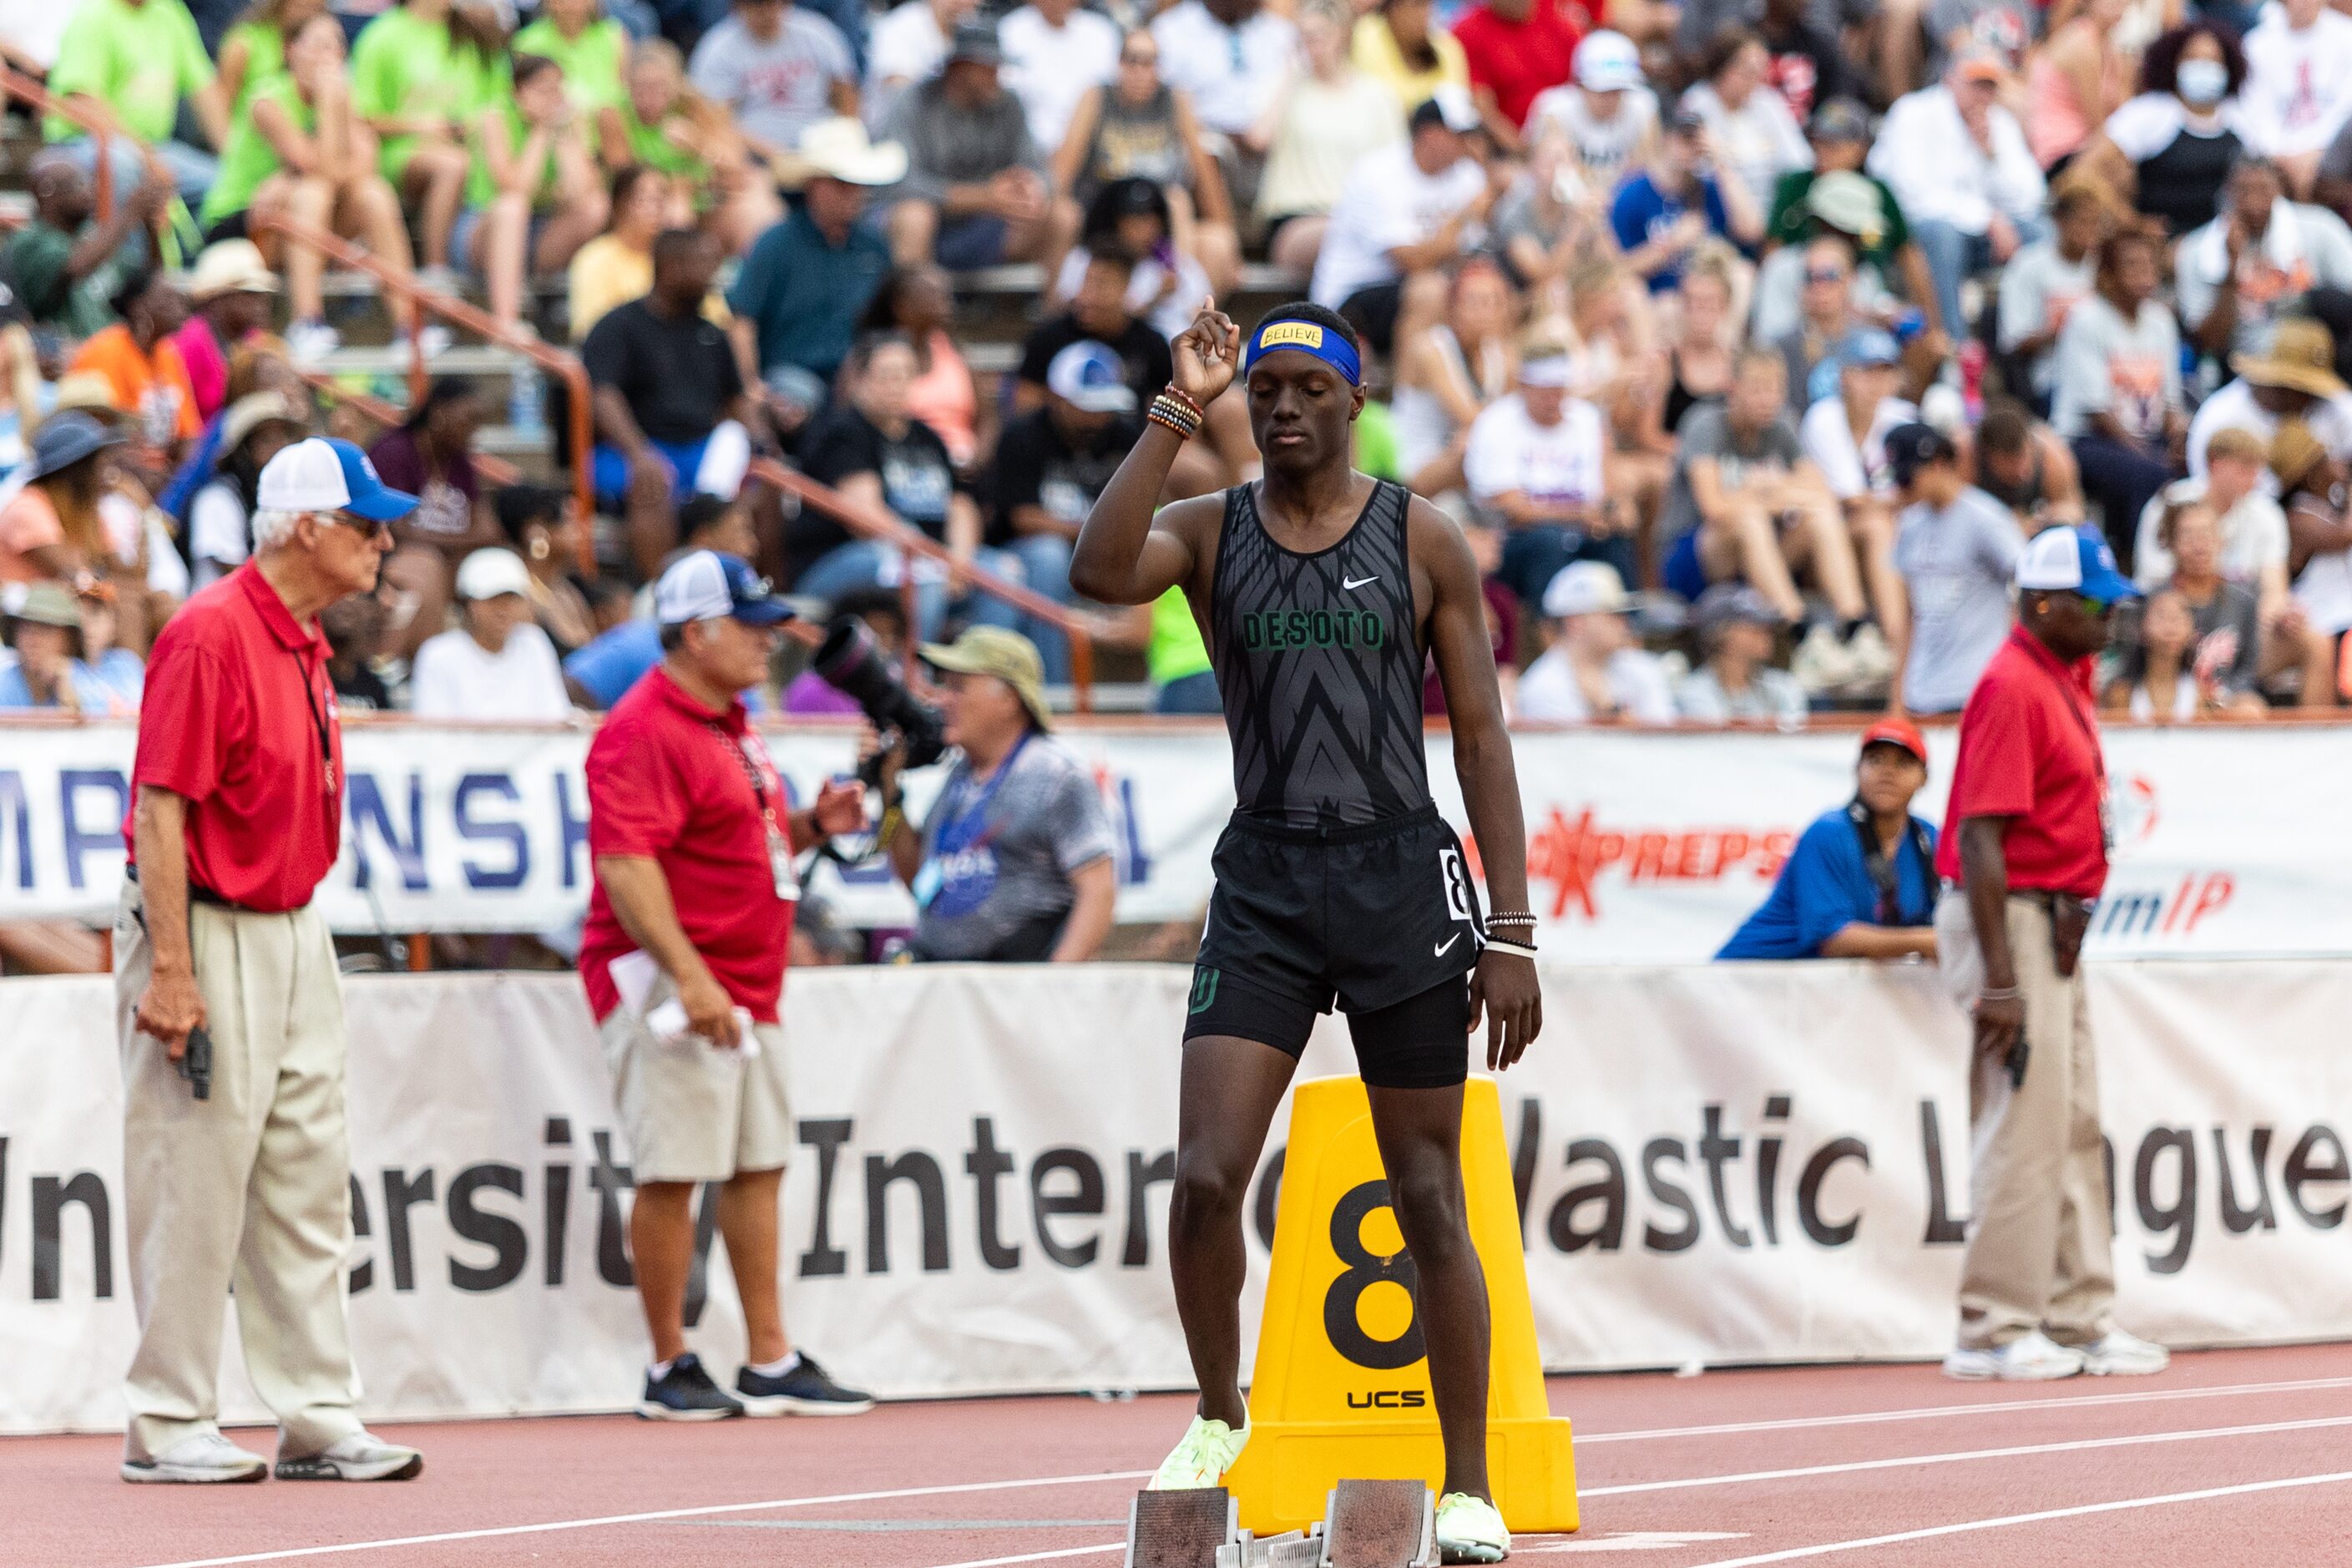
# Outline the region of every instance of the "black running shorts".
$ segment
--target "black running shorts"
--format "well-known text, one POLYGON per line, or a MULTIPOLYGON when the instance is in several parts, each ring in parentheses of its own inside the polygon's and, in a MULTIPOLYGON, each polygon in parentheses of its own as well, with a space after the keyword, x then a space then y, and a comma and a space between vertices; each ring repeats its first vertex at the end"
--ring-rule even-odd
POLYGON ((1400 1088, 1445 1087, 1464 1081, 1467 1072, 1468 977, 1485 941, 1477 898, 1454 835, 1430 805, 1404 818, 1333 829, 1292 828, 1234 817, 1213 851, 1214 888, 1191 995, 1184 1037, 1225 1036, 1255 1040, 1297 1057, 1302 1052, 1317 1016, 1337 1005, 1349 1016, 1361 1074, 1368 1085, 1400 1088))

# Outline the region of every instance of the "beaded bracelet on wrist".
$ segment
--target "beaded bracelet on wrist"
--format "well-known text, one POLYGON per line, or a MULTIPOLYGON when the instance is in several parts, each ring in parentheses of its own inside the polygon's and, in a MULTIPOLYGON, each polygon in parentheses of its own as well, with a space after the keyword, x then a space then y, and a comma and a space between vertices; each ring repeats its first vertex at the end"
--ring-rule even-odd
POLYGON ((1181 439, 1188 439, 1200 430, 1204 417, 1198 405, 1181 394, 1171 389, 1159 394, 1147 411, 1147 418, 1170 429, 1181 439))

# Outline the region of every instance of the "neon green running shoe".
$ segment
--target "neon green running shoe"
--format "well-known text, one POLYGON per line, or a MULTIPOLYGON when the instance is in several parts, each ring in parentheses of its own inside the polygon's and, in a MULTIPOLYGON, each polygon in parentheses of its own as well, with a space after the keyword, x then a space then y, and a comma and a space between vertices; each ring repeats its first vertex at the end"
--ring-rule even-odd
POLYGON ((1225 1471, 1235 1462, 1248 1438, 1249 1428, 1246 1424, 1237 1431, 1223 1422, 1195 1415, 1182 1438, 1160 1466, 1146 1489, 1173 1490, 1212 1488, 1219 1485, 1225 1471))
POLYGON ((1451 1492, 1441 1498, 1435 1511, 1435 1534, 1442 1563, 1451 1564, 1502 1563, 1509 1553, 1510 1535, 1497 1510, 1490 1501, 1465 1492, 1451 1492))

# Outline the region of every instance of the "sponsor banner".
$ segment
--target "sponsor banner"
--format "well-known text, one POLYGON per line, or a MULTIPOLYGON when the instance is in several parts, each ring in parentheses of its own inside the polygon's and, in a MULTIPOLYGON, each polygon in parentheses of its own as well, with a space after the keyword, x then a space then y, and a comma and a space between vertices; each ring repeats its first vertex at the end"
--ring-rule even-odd
MULTIPOLYGON (((1811 821, 1851 795, 1853 733, 1588 731, 1523 732, 1515 738, 1539 941, 1551 957, 1588 963, 1679 963, 1707 958, 1762 899, 1792 844, 1811 821)), ((2116 728, 2105 741, 2117 841, 2114 873, 2090 939, 2093 953, 2105 957, 2352 954, 2352 814, 2303 808, 2292 781, 2352 775, 2352 725, 2116 728)), ((387 723, 350 725, 344 852, 320 895, 338 931, 562 931, 578 921, 588 892, 583 730, 465 728, 387 723)), ((127 725, 0 727, 0 917, 108 921, 120 881, 121 823, 134 734, 127 725)), ((1213 724, 1068 724, 1057 735, 1091 770, 1116 828, 1122 921, 1196 921, 1210 894, 1210 850, 1233 805, 1227 742, 1213 724)), ((815 867, 811 886, 856 925, 910 924, 913 906, 878 861, 848 871, 827 860, 815 867)), ((853 762, 854 733, 840 725, 798 725, 768 732, 781 771, 803 798, 853 762)), ((1431 784, 1447 818, 1470 837, 1447 736, 1429 737, 1431 784)), ((1939 821, 1955 742, 1949 728, 1931 732, 1934 767, 1916 810, 1939 821)), ((936 767, 910 776, 910 804, 919 819, 945 774, 936 767)))
MULTIPOLYGON (((1550 1369, 1937 1356, 1948 1345, 1968 1192, 1964 1024, 1923 968, 1827 964, 1549 970, 1549 1031, 1500 1086, 1541 1353, 1550 1369)), ((834 970, 794 976, 786 1007, 799 1150, 785 1184, 782 1271, 794 1334, 845 1378, 896 1396, 1185 1385, 1190 1373, 1165 1273, 1185 970, 1105 966, 834 970)), ((352 1309, 368 1413, 390 1418, 618 1409, 633 1402, 646 1353, 625 1243, 630 1162, 577 984, 563 976, 379 975, 351 980, 352 1309)), ((2124 1323, 2181 1345, 2352 1336, 2352 1255, 2344 1246, 2352 1080, 2336 1023, 2352 1008, 2352 964, 2155 963, 2093 969, 2124 1323)), ((0 984, 0 1431, 116 1428, 134 1329, 120 1174, 120 1089, 107 982, 84 978, 0 984)), ((707 1202, 689 1308, 692 1342, 724 1373, 740 1357, 740 1322, 707 1202)), ((1247 1194, 1245 1331, 1253 1343, 1287 1124, 1285 1107, 1247 1194)), ((263 1414, 238 1370, 234 1321, 225 1334, 225 1407, 237 1419, 263 1414)), ((1304 1070, 1347 1070, 1344 1026, 1326 1019, 1304 1070)))

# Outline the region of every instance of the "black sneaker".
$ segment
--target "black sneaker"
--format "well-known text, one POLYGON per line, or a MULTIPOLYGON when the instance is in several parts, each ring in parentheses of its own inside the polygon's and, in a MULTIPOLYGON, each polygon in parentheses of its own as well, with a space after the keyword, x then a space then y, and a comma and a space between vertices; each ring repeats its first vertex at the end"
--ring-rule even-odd
POLYGON ((678 1421, 709 1421, 743 1415, 746 1407, 719 1389, 708 1374, 696 1354, 687 1352, 673 1362, 665 1375, 657 1380, 648 1374, 643 1394, 635 1408, 640 1418, 678 1421))
POLYGON ((814 1359, 802 1352, 794 1367, 782 1376, 767 1376, 747 1366, 739 1371, 735 1392, 742 1408, 751 1415, 854 1415, 872 1410, 875 1401, 869 1394, 845 1388, 835 1383, 814 1359))

